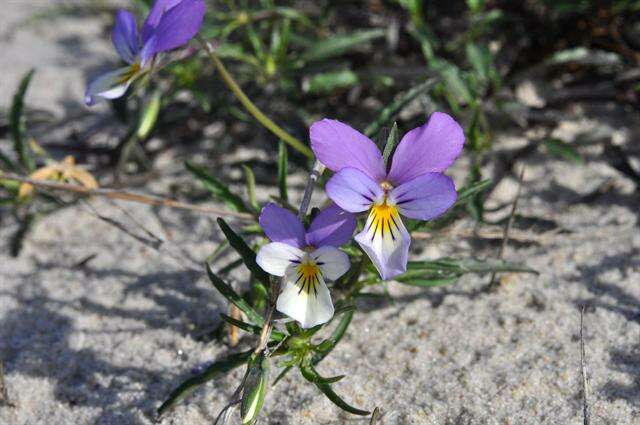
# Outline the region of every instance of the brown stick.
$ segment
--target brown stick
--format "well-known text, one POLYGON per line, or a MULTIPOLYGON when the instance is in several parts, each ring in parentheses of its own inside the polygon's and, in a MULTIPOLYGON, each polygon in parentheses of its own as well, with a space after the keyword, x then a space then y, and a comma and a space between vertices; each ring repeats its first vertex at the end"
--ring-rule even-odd
POLYGON ((220 216, 232 217, 243 220, 254 220, 254 217, 248 213, 229 211, 217 208, 201 206, 165 198, 106 188, 91 189, 78 185, 33 179, 21 176, 11 173, 7 173, 0 171, 0 179, 16 181, 33 185, 33 186, 51 190, 57 190, 79 194, 87 196, 97 196, 106 197, 115 200, 121 200, 146 204, 148 205, 165 207, 186 210, 204 214, 210 214, 220 216))

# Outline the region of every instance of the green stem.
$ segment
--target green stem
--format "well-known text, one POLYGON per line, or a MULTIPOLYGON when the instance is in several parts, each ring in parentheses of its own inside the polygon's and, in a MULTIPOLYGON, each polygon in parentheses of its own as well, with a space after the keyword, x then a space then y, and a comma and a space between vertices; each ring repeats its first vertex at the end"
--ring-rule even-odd
POLYGON ((242 104, 249 113, 271 132, 295 149, 309 158, 313 158, 313 152, 302 142, 288 133, 266 116, 247 96, 228 71, 222 62, 216 54, 210 44, 205 41, 200 40, 214 65, 219 72, 224 82, 242 104))

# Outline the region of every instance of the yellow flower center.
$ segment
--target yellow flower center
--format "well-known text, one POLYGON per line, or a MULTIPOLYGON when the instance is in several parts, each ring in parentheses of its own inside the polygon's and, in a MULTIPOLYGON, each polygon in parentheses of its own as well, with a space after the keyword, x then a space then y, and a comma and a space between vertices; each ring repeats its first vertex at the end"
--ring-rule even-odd
POLYGON ((119 85, 125 83, 138 74, 141 68, 140 64, 136 62, 130 66, 127 72, 123 75, 119 81, 119 85))
POLYGON ((309 260, 300 264, 297 268, 297 278, 295 284, 300 288, 298 292, 299 294, 303 291, 307 294, 312 292, 317 295, 317 287, 320 283, 321 273, 319 266, 314 262, 309 260))
POLYGON ((389 204, 386 197, 381 204, 375 205, 372 207, 367 224, 366 230, 371 236, 372 241, 377 235, 383 239, 387 236, 390 236, 394 241, 398 235, 398 224, 400 221, 398 210, 396 206, 389 204))

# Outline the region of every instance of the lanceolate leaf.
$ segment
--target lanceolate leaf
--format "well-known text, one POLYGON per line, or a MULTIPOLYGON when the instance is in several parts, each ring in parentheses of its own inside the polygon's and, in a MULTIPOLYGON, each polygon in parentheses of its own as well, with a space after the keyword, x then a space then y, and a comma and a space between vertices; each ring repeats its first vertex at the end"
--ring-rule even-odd
POLYGON ((399 95, 395 100, 381 110, 376 120, 365 129, 364 134, 370 137, 375 136, 380 131, 381 127, 387 125, 394 115, 398 113, 404 106, 420 95, 426 93, 434 87, 437 82, 436 78, 431 78, 399 95))
POLYGON ((263 326, 264 319, 251 307, 247 301, 235 292, 231 286, 226 283, 215 274, 213 272, 207 263, 206 267, 209 278, 218 291, 228 300, 232 303, 248 316, 248 318, 254 322, 259 326, 263 326))
POLYGON ((410 261, 406 272, 396 277, 395 280, 401 283, 409 285, 427 287, 440 286, 455 283, 460 276, 470 273, 481 274, 500 272, 538 273, 537 271, 521 264, 491 261, 485 261, 470 259, 466 259, 460 260, 447 258, 431 261, 410 261))
POLYGON ((13 98, 10 113, 10 119, 9 123, 15 151, 22 166, 28 171, 33 171, 35 168, 35 163, 30 151, 26 135, 26 124, 24 114, 24 100, 28 88, 35 70, 32 69, 25 75, 21 81, 18 89, 13 98))
POLYGON ((554 138, 545 139, 543 143, 546 148, 548 152, 567 161, 580 165, 584 164, 584 160, 578 151, 574 147, 567 143, 559 139, 554 138))
POLYGON ((312 383, 331 401, 343 410, 353 414, 365 416, 370 414, 370 412, 356 408, 350 405, 334 392, 329 383, 323 381, 315 369, 310 365, 301 365, 300 368, 301 373, 305 379, 312 383))
POLYGON ((455 206, 461 205, 477 194, 482 192, 488 189, 491 185, 492 181, 488 179, 486 179, 471 184, 462 188, 458 192, 458 197, 455 206))
POLYGON ((269 287, 270 283, 269 275, 256 263, 256 254, 244 241, 241 237, 232 230, 222 218, 217 219, 218 224, 232 247, 238 252, 247 267, 254 275, 257 279, 269 287))
POLYGON ((246 363, 253 352, 253 349, 245 352, 229 355, 229 356, 214 363, 208 367, 202 372, 188 379, 181 384, 173 391, 165 402, 158 408, 158 414, 161 415, 169 409, 189 396, 201 385, 246 363))
POLYGON ((314 365, 317 364, 325 358, 335 347, 345 334, 356 310, 349 310, 344 313, 341 318, 340 321, 329 338, 322 343, 320 348, 314 354, 310 362, 314 365))
POLYGON ((256 183, 255 176, 253 172, 249 166, 243 165, 243 168, 245 172, 246 178, 247 190, 249 201, 249 203, 255 211, 259 211, 259 206, 256 197, 256 183))
POLYGON ((453 277, 443 278, 396 278, 397 281, 407 285, 413 286, 426 287, 432 287, 443 286, 455 283, 458 279, 458 275, 453 277))
POLYGON ((384 37, 385 31, 381 29, 375 29, 373 30, 355 32, 351 34, 332 36, 326 39, 313 44, 308 47, 305 52, 301 55, 300 60, 303 63, 325 60, 329 58, 341 55, 355 48, 360 45, 367 43, 374 39, 384 37))
POLYGON ((187 169, 200 181, 201 181, 207 190, 211 193, 214 198, 223 202, 231 209, 235 211, 246 212, 250 212, 242 199, 238 196, 234 194, 229 190, 228 185, 223 183, 215 177, 207 172, 204 168, 193 164, 187 161, 185 164, 187 169))

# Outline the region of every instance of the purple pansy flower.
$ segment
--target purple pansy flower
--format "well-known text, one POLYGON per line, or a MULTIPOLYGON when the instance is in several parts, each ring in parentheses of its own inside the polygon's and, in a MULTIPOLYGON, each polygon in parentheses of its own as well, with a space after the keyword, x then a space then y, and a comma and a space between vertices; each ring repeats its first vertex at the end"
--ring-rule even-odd
POLYGON ((446 113, 435 112, 426 124, 410 131, 401 140, 394 153, 389 171, 385 167, 381 152, 370 139, 347 125, 335 120, 324 119, 313 124, 310 130, 311 146, 318 159, 328 168, 337 173, 326 184, 327 195, 339 206, 345 210, 354 213, 370 210, 364 229, 354 238, 370 258, 383 279, 389 279, 406 271, 410 241, 410 236, 399 215, 413 219, 430 220, 442 214, 454 204, 457 195, 453 180, 442 173, 451 165, 461 152, 464 142, 464 132, 458 123, 446 113))
POLYGON ((205 11, 205 5, 204 0, 156 0, 139 33, 135 17, 131 13, 123 9, 117 12, 115 25, 112 34, 112 42, 119 56, 130 65, 123 68, 108 72, 98 77, 88 85, 85 95, 85 101, 86 105, 92 105, 101 99, 114 99, 122 96, 134 80, 146 72, 151 67, 154 57, 159 53, 169 51, 184 45, 196 35, 201 27, 205 11))
POLYGON ((306 231, 301 221, 291 212, 272 203, 264 207, 259 218, 259 222, 266 235, 272 242, 259 249, 256 260, 262 269, 275 276, 284 276, 284 285, 276 303, 277 310, 299 322, 303 328, 309 328, 329 321, 335 312, 329 292, 324 279, 334 280, 346 273, 350 266, 348 255, 337 248, 350 241, 356 226, 355 216, 333 204, 319 213, 306 231))

